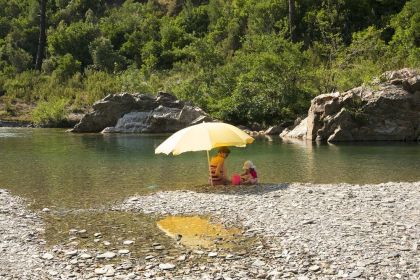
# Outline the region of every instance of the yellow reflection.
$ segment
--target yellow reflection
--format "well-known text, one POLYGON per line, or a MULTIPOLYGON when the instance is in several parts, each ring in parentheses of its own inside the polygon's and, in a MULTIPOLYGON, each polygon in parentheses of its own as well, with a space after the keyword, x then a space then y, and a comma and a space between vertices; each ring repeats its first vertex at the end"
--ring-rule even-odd
POLYGON ((201 247, 208 248, 214 246, 217 241, 223 240, 223 243, 234 240, 235 236, 240 234, 240 229, 236 228, 225 229, 221 224, 211 224, 207 219, 197 216, 185 217, 187 216, 169 216, 157 222, 158 227, 169 236, 180 241, 183 245, 191 247, 201 247))

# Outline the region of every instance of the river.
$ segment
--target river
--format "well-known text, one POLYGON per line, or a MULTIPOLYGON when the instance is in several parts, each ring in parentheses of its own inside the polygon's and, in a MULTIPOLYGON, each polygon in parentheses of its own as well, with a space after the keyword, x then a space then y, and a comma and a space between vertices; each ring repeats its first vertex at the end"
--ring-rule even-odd
MULTIPOLYGON (((155 155, 153 150, 169 135, 138 135, 130 134, 112 135, 90 134, 72 134, 59 129, 0 128, 0 187, 8 189, 14 193, 30 199, 35 208, 45 207, 68 208, 89 208, 119 201, 133 194, 175 189, 189 188, 207 184, 207 160, 205 152, 192 152, 177 156, 155 155)), ((383 142, 379 143, 320 144, 297 141, 283 141, 278 137, 258 139, 246 148, 232 148, 232 152, 227 161, 228 173, 240 172, 243 162, 249 158, 256 164, 261 183, 307 182, 314 183, 377 183, 393 181, 420 181, 420 143, 383 142)))

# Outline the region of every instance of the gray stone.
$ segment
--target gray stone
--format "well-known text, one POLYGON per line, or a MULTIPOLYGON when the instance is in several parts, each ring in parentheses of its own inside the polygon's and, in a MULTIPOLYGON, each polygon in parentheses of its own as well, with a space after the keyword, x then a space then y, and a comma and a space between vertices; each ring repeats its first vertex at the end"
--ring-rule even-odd
POLYGON ((109 252, 102 253, 104 254, 97 255, 97 258, 100 259, 106 258, 107 259, 111 259, 115 257, 116 255, 116 253, 108 251, 109 252))
POLYGON ((312 141, 325 141, 332 142, 355 141, 416 141, 420 136, 420 90, 420 77, 414 69, 402 69, 384 73, 381 78, 382 82, 378 82, 371 87, 361 86, 342 93, 337 92, 319 95, 312 100, 308 113, 306 124, 295 128, 287 129, 282 132, 281 137, 305 138, 312 141), (302 137, 302 131, 306 131, 306 136, 302 137))
POLYGON ((45 253, 42 255, 42 259, 49 260, 53 259, 55 257, 50 253, 45 253))
POLYGON ((75 132, 82 132, 125 133, 159 133, 174 132, 185 127, 204 121, 212 121, 212 118, 201 109, 179 100, 174 96, 167 93, 159 92, 156 97, 142 94, 132 94, 126 93, 116 94, 112 94, 97 102, 93 106, 93 112, 86 114, 76 126, 70 131, 75 132))

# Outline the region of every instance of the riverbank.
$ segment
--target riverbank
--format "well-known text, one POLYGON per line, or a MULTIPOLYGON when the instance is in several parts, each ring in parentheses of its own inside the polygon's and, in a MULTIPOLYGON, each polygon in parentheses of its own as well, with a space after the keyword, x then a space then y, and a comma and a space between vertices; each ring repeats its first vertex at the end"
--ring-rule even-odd
POLYGON ((268 241, 265 248, 256 257, 242 258, 231 263, 232 275, 243 273, 251 278, 263 275, 276 275, 282 278, 301 276, 305 279, 363 278, 368 279, 420 279, 418 249, 420 213, 420 182, 416 183, 389 183, 374 185, 359 185, 337 184, 326 185, 298 184, 243 188, 238 191, 228 190, 217 193, 177 192, 164 192, 145 197, 134 197, 127 200, 120 206, 123 210, 176 215, 191 215, 201 214, 210 215, 227 225, 241 225, 246 232, 251 232, 262 236, 268 241), (243 265, 244 269, 234 269, 243 265))
MULTIPOLYGON (((111 244, 108 251, 77 249, 73 246, 82 238, 100 238, 100 233, 86 232, 82 229, 70 231, 68 243, 48 247, 43 239, 43 229, 42 213, 48 213, 48 209, 35 213, 26 210, 24 200, 10 195, 7 191, 0 190, 0 234, 2 258, 0 258, 0 276, 6 279, 214 279, 279 279, 283 278, 300 279, 418 279, 420 275, 418 252, 420 205, 420 182, 410 183, 390 183, 371 185, 332 184, 328 185, 300 184, 285 184, 265 186, 204 189, 189 191, 160 192, 151 195, 130 197, 121 204, 114 206, 113 211, 141 212, 153 215, 209 215, 214 220, 229 226, 240 226, 243 230, 242 235, 248 238, 257 238, 247 250, 229 253, 220 249, 187 250, 179 256, 164 255, 151 252, 146 257, 134 258, 127 250, 111 244)), ((150 239, 150 246, 157 252, 161 246, 150 239)), ((128 249, 133 241, 121 240, 128 249)))

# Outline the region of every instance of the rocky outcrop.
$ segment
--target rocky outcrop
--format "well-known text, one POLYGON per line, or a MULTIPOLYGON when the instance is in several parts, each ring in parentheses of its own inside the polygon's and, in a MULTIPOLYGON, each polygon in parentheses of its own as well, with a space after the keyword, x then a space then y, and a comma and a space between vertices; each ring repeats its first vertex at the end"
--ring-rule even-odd
MULTIPOLYGON (((420 140, 420 75, 415 70, 403 69, 402 70, 386 72, 368 86, 361 86, 342 93, 337 92, 318 96, 312 100, 307 119, 305 139, 334 142, 347 141, 407 141, 420 140)), ((290 131, 281 134, 284 138, 294 134, 301 135, 304 128, 299 126, 300 133, 290 131)))
POLYGON ((93 106, 93 112, 85 115, 82 119, 71 131, 74 132, 96 132, 113 133, 117 132, 130 133, 158 133, 173 132, 188 126, 204 121, 212 121, 212 119, 201 109, 190 104, 176 99, 176 97, 167 93, 159 92, 156 97, 143 94, 131 94, 127 93, 117 94, 112 94, 97 102, 93 106))
POLYGON ((280 137, 285 138, 292 138, 303 139, 306 137, 307 129, 307 118, 306 118, 302 120, 300 119, 301 118, 297 119, 293 127, 284 129, 280 135, 280 137))

